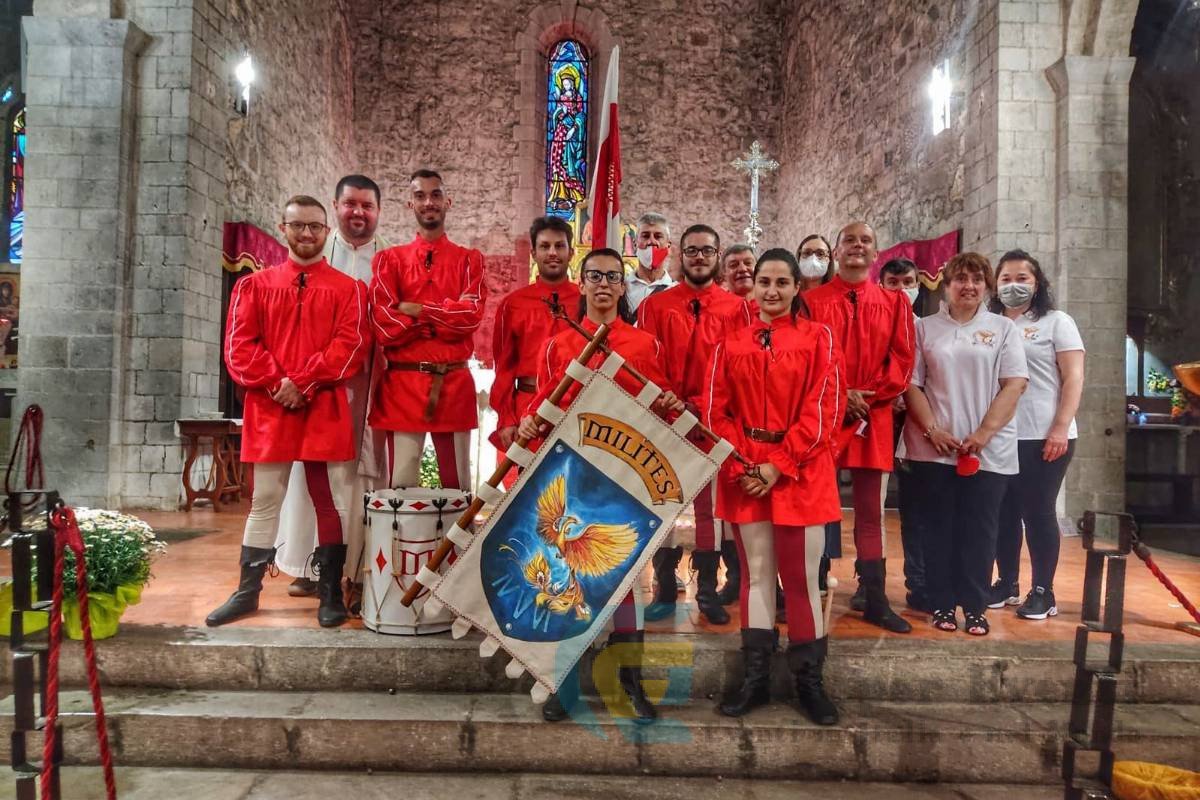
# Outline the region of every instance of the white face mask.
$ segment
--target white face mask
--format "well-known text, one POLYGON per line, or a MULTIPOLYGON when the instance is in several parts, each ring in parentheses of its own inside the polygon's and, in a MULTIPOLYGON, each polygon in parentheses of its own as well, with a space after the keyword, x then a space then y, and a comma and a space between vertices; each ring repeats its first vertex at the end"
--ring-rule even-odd
POLYGON ((910 305, 915 304, 919 293, 919 287, 906 287, 902 289, 902 291, 910 301, 910 305))
POLYGON ((826 274, 828 267, 828 261, 814 255, 801 259, 799 263, 801 274, 804 278, 811 279, 822 277, 826 274))
POLYGON ((1028 284, 1018 283, 1008 283, 999 287, 998 292, 998 296, 1002 304, 1009 308, 1018 308, 1030 302, 1034 293, 1034 287, 1028 284))

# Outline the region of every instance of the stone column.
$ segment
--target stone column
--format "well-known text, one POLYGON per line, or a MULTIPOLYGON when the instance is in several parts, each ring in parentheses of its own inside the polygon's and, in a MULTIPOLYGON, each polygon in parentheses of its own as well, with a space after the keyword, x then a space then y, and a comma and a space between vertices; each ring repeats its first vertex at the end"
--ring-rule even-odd
POLYGON ((1078 417, 1079 435, 1074 463, 1067 479, 1067 512, 1075 517, 1084 510, 1124 511, 1125 399, 1125 347, 1127 288, 1127 200, 1129 84, 1135 60, 1131 57, 1066 55, 1046 71, 1056 95, 1056 231, 1057 289, 1062 307, 1077 321, 1088 352, 1085 390, 1078 417))
POLYGON ((125 392, 122 345, 130 267, 130 213, 136 56, 149 38, 129 20, 111 19, 111 4, 94 0, 39 0, 34 15, 22 22, 26 62, 27 125, 25 262, 22 266, 22 335, 18 388, 18 405, 41 404, 47 417, 43 445, 47 486, 60 490, 73 504, 104 504, 119 492, 119 413, 125 392))

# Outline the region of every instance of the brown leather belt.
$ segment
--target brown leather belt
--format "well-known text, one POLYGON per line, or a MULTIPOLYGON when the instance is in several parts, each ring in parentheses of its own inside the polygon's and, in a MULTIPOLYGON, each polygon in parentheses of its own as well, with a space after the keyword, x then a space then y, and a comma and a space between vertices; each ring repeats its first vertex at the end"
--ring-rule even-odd
POLYGON ((424 410, 424 422, 431 422, 438 403, 445 375, 450 371, 468 368, 468 362, 464 361, 452 362, 406 362, 388 361, 388 368, 397 370, 418 372, 433 375, 428 400, 424 410))
POLYGON ((779 443, 783 441, 787 431, 773 431, 765 429, 751 427, 743 425, 743 432, 752 440, 764 443, 779 443))
POLYGON ((536 393, 537 389, 537 383, 536 378, 530 377, 516 377, 516 387, 517 391, 528 393, 536 393))

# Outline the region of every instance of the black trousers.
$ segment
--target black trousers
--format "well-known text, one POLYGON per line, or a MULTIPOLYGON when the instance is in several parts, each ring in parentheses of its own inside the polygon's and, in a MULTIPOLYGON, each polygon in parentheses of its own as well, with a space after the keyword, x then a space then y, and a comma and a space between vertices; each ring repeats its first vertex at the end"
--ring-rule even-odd
POLYGON ((958 476, 954 466, 932 462, 912 461, 913 477, 919 487, 918 504, 921 519, 926 586, 930 603, 935 610, 952 610, 960 606, 967 613, 985 612, 995 554, 1000 505, 1011 477, 983 470, 970 477, 958 476))
POLYGON ((1029 548, 1032 571, 1032 585, 1051 590, 1059 558, 1061 538, 1057 520, 1056 500, 1075 449, 1075 440, 1070 440, 1065 454, 1052 462, 1046 462, 1042 456, 1045 440, 1022 440, 1018 442, 1020 473, 1010 481, 1005 499, 1001 506, 996 559, 1000 582, 1018 585, 1023 528, 1025 540, 1029 548))
POLYGON ((920 487, 914 478, 912 470, 912 462, 897 460, 893 474, 897 482, 897 490, 901 540, 903 552, 903 569, 906 589, 910 592, 922 594, 926 592, 926 584, 923 547, 922 521, 917 502, 920 487))

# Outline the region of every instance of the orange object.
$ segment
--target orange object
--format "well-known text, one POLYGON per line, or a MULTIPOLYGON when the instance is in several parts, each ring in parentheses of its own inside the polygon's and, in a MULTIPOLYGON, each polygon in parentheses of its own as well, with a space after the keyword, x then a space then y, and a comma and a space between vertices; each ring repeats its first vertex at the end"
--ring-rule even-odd
POLYGON ((1119 761, 1114 765, 1112 787, 1119 800, 1194 800, 1200 796, 1200 773, 1164 765, 1133 761, 1119 761))
POLYGON ((1172 369, 1176 377, 1180 382, 1184 389, 1194 395, 1200 396, 1200 361, 1174 365, 1172 369))

